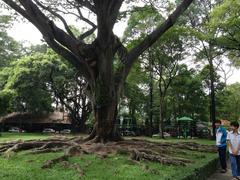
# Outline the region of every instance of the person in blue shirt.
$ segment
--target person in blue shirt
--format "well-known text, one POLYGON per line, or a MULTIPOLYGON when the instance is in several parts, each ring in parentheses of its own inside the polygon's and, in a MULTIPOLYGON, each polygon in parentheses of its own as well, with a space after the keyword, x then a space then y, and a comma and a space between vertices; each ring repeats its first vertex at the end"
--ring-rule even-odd
POLYGON ((225 128, 221 125, 221 121, 220 120, 216 120, 215 124, 216 128, 216 144, 218 148, 219 160, 220 160, 221 168, 222 168, 221 172, 224 173, 227 171, 226 156, 227 143, 226 142, 227 136, 227 132, 225 128))

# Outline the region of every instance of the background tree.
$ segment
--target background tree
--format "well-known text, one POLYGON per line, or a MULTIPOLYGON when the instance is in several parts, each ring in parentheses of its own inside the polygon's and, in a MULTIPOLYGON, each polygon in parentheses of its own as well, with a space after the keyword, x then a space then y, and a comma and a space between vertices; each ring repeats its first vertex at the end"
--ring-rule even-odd
POLYGON ((7 30, 11 25, 11 20, 12 22, 11 16, 6 16, 2 15, 1 17, 0 15, 0 70, 4 67, 9 65, 11 61, 18 57, 21 53, 21 49, 20 44, 7 34, 7 30))
POLYGON ((122 100, 125 101, 125 105, 127 105, 129 112, 130 121, 129 123, 132 127, 133 128, 129 127, 133 130, 137 130, 136 129, 140 123, 142 126, 144 121, 145 122, 147 111, 148 113, 147 106, 149 104, 148 99, 147 92, 145 88, 148 84, 148 79, 146 74, 140 66, 140 63, 136 63, 130 73, 125 84, 124 83, 123 98, 122 100))
MULTIPOLYGON (((180 33, 180 29, 176 27, 170 30, 159 39, 156 44, 143 53, 140 58, 140 64, 148 74, 149 78, 149 94, 148 117, 146 123, 147 128, 148 126, 148 133, 151 137, 153 126, 153 100, 159 96, 155 96, 153 92, 154 88, 154 81, 157 80, 159 89, 160 99, 159 109, 160 115, 160 121, 159 128, 159 132, 162 132, 163 137, 163 119, 165 119, 164 107, 167 90, 175 73, 176 75, 177 64, 183 51, 182 42, 179 37, 180 33)), ((134 9, 128 21, 128 26, 124 34, 124 40, 129 41, 133 44, 138 43, 139 39, 143 38, 157 26, 160 21, 164 20, 164 18, 158 11, 154 6, 145 6, 143 7, 134 9)))
POLYGON ((166 102, 166 98, 168 91, 169 87, 170 87, 173 80, 177 74, 178 70, 179 64, 183 57, 183 43, 179 35, 179 31, 178 30, 177 27, 173 28, 169 31, 155 44, 153 48, 151 48, 153 55, 154 58, 153 65, 154 76, 157 81, 158 85, 160 107, 159 105, 159 133, 161 133, 161 137, 164 138, 164 118, 166 121, 166 109, 168 104, 166 102))
POLYGON ((224 0, 221 4, 217 5, 213 10, 210 15, 210 20, 208 25, 213 29, 219 31, 219 36, 216 38, 214 40, 217 45, 228 50, 232 50, 236 52, 240 50, 240 26, 239 28, 240 20, 240 13, 239 15, 240 2, 236 0, 224 0))
POLYGON ((189 13, 187 13, 188 18, 182 19, 183 20, 188 21, 189 29, 190 34, 192 34, 193 39, 192 43, 194 43, 194 48, 192 48, 195 53, 194 53, 197 60, 205 60, 209 66, 209 73, 211 81, 210 82, 210 118, 212 125, 213 138, 215 138, 215 127, 216 113, 215 90, 216 78, 214 75, 216 71, 214 64, 214 60, 216 59, 220 59, 222 54, 224 53, 222 50, 215 45, 214 40, 215 39, 217 38, 219 33, 217 29, 213 29, 208 26, 209 21, 210 23, 210 18, 209 14, 212 12, 214 7, 221 3, 221 0, 215 1, 207 0, 205 0, 200 2, 198 1, 194 2, 192 7, 192 11, 189 11, 189 13), (194 17, 190 17, 193 15, 194 13, 194 17))
POLYGON ((204 93, 205 89, 203 85, 201 75, 194 70, 195 69, 189 69, 188 71, 187 65, 184 65, 184 64, 179 67, 177 76, 174 78, 171 86, 169 92, 169 108, 172 113, 170 117, 172 116, 175 121, 178 118, 176 117, 187 116, 191 117, 195 120, 206 121, 208 121, 208 117, 207 115, 209 111, 207 98, 208 96, 204 93))
MULTIPOLYGON (((208 24, 208 25, 211 29, 219 32, 217 37, 213 39, 214 43, 221 48, 222 48, 226 51, 227 55, 226 55, 229 59, 230 60, 229 67, 233 66, 235 67, 239 67, 240 61, 240 29, 240 19, 239 12, 240 4, 238 1, 234 0, 224 0, 223 2, 214 8, 210 15, 210 20, 208 24)), ((227 74, 231 74, 231 71, 227 71, 230 72, 227 74)))
POLYGON ((49 50, 42 53, 35 52, 31 55, 26 56, 12 63, 11 68, 7 67, 2 70, 0 74, 0 79, 2 79, 2 92, 5 97, 10 97, 6 93, 14 94, 8 102, 13 105, 11 111, 40 113, 52 111, 55 109, 68 112, 72 121, 73 131, 77 128, 80 130, 84 130, 86 121, 88 118, 91 108, 85 92, 86 83, 79 77, 78 78, 76 69, 53 52, 49 50), (54 103, 56 107, 52 107, 54 103))
POLYGON ((225 88, 224 89, 224 90, 217 93, 217 99, 219 103, 217 117, 226 119, 232 121, 234 121, 239 120, 240 116, 240 112, 239 108, 240 100, 239 95, 240 85, 239 83, 235 83, 235 84, 230 85, 225 88))
POLYGON ((7 113, 12 111, 13 102, 15 94, 13 91, 9 90, 2 91, 4 86, 7 82, 7 78, 9 77, 9 73, 11 72, 11 68, 10 63, 15 60, 15 59, 21 55, 21 48, 19 43, 15 41, 12 37, 8 36, 7 31, 7 29, 11 26, 12 20, 10 16, 6 16, 2 15, 1 17, 0 15, 0 110, 0 115, 3 115, 7 113))
MULTIPOLYGON (((129 42, 128 44, 129 46, 133 46, 135 45, 149 33, 153 31, 153 30, 160 22, 164 20, 164 19, 159 13, 157 9, 152 5, 146 5, 142 7, 136 7, 132 9, 128 22, 128 25, 124 33, 123 41, 125 42, 129 42)), ((148 77, 148 86, 149 90, 148 97, 148 113, 148 117, 146 118, 145 125, 147 128, 147 135, 152 136, 153 130, 153 112, 154 94, 153 89, 154 91, 153 66, 154 58, 156 58, 152 56, 154 49, 150 48, 142 54, 139 59, 140 59, 140 66, 145 69, 146 73, 148 77)))

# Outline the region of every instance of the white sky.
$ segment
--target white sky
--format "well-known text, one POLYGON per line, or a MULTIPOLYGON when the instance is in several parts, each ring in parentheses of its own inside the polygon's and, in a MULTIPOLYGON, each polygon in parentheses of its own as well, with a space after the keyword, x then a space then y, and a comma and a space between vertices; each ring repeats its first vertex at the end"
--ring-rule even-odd
POLYGON ((240 70, 235 70, 233 74, 229 79, 227 83, 230 84, 237 83, 235 82, 240 82, 240 70))
MULTIPOLYGON (((41 42, 42 36, 40 32, 31 24, 26 22, 23 23, 19 22, 15 22, 13 26, 8 32, 8 34, 18 41, 21 41, 26 43, 27 44, 40 44, 41 42)), ((115 25, 114 29, 114 33, 120 37, 122 36, 124 31, 127 24, 126 22, 124 23, 119 23, 115 25)), ((235 69, 233 75, 229 78, 227 83, 230 84, 237 82, 240 82, 240 70, 235 69)))
MULTIPOLYGON (((40 44, 41 42, 42 36, 38 29, 30 23, 26 22, 15 22, 12 28, 8 30, 8 34, 18 41, 28 41, 32 43, 33 44, 40 44)), ((122 36, 127 25, 127 22, 122 22, 124 23, 119 23, 115 24, 114 29, 114 33, 120 37, 122 36)), ((58 24, 60 28, 61 26, 62 25, 57 23, 57 26, 58 24)))

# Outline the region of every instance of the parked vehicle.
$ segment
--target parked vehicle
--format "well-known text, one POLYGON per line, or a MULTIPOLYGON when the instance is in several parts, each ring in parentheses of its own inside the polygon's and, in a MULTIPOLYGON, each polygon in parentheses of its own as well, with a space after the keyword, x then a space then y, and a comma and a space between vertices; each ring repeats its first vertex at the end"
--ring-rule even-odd
POLYGON ((43 131, 43 133, 55 133, 55 130, 50 128, 45 128, 43 131))
MULTIPOLYGON (((171 134, 167 133, 168 132, 163 132, 164 137, 171 137, 171 134)), ((157 133, 159 134, 153 134, 152 137, 155 137, 160 138, 161 136, 161 134, 157 133)))
POLYGON ((121 136, 136 136, 135 132, 130 130, 125 130, 124 131, 123 130, 121 134, 123 135, 121 136))
POLYGON ((71 132, 71 130, 69 129, 64 129, 59 132, 62 134, 70 134, 71 132))
POLYGON ((17 127, 12 127, 9 129, 9 133, 10 132, 22 133, 26 131, 22 129, 17 127))

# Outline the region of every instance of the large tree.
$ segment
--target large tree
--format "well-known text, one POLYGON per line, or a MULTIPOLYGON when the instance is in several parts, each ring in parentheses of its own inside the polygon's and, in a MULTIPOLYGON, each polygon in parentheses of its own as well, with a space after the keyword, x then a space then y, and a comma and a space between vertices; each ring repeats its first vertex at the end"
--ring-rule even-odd
POLYGON ((89 138, 96 142, 101 141, 116 140, 120 137, 117 132, 115 125, 115 121, 117 112, 117 106, 118 102, 124 82, 137 58, 171 27, 172 27, 179 17, 194 0, 183 0, 169 17, 159 26, 149 34, 137 45, 128 51, 113 32, 113 28, 119 17, 119 11, 124 0, 64 0, 60 2, 53 0, 49 1, 27 0, 1 0, 20 14, 38 28, 45 40, 51 48, 70 62, 79 70, 79 74, 88 82, 88 89, 94 112, 95 120, 95 124, 94 129, 89 138), (85 22, 92 27, 87 31, 78 37, 76 37, 61 14, 67 14, 75 15, 76 18, 85 22), (84 38, 93 33, 97 28, 97 38, 90 44, 85 44, 84 38), (96 24, 88 18, 85 18, 82 9, 90 11, 95 19, 96 24), (54 21, 57 17, 64 24, 65 30, 58 27, 54 21), (120 65, 116 68, 113 66, 116 61, 121 61, 120 65), (48 17, 55 17, 51 19, 48 17))

